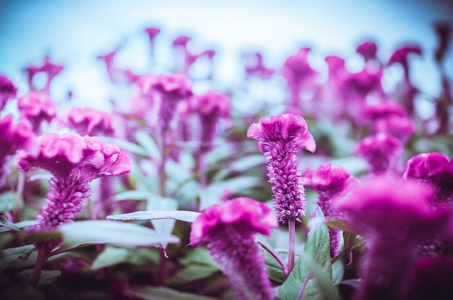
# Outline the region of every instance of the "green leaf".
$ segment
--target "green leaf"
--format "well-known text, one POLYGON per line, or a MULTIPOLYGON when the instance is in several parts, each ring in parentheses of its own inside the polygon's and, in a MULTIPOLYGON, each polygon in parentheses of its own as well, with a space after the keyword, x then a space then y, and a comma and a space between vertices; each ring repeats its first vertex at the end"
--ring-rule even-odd
MULTIPOLYGON (((157 195, 154 197, 149 197, 147 203, 147 210, 166 211, 172 211, 177 210, 178 205, 177 201, 171 198, 163 198, 157 195)), ((171 218, 165 218, 163 219, 155 219, 151 221, 156 231, 169 234, 172 232, 175 224, 175 220, 171 218)))
POLYGON ((108 245, 96 258, 91 266, 93 270, 97 270, 102 268, 124 263, 136 265, 146 265, 152 263, 158 262, 158 256, 155 252, 151 252, 150 249, 122 248, 112 246, 108 245))
POLYGON ((176 275, 168 279, 167 282, 168 285, 177 285, 182 284, 189 283, 193 281, 205 278, 219 271, 218 267, 212 265, 206 264, 197 264, 193 263, 195 264, 188 265, 177 273, 176 275))
POLYGON ((55 251, 59 253, 83 246, 94 244, 112 244, 134 246, 152 246, 164 243, 179 243, 179 238, 168 234, 161 233, 143 226, 133 224, 111 221, 98 220, 94 221, 79 221, 61 226, 60 230, 63 234, 64 238, 63 246, 55 251))
POLYGON ((195 221, 195 220, 201 213, 191 211, 173 210, 164 211, 156 210, 150 210, 148 211, 138 211, 131 213, 114 215, 110 215, 106 217, 107 220, 128 221, 145 221, 150 220, 171 219, 178 220, 191 223, 195 221))
POLYGON ((115 195, 115 200, 145 200, 149 197, 151 193, 149 191, 140 189, 138 190, 132 190, 124 191, 115 195))
POLYGON ((31 220, 23 221, 16 223, 12 223, 10 222, 6 219, 0 221, 0 233, 4 232, 13 231, 21 231, 20 229, 25 227, 32 226, 38 223, 36 222, 38 221, 31 220))
POLYGON ((140 299, 149 300, 166 300, 170 299, 175 300, 218 300, 218 299, 210 297, 192 294, 190 293, 181 292, 171 289, 163 287, 150 287, 152 286, 146 287, 134 287, 126 290, 135 297, 140 299))
POLYGON ((24 260, 28 259, 28 258, 35 248, 35 246, 33 245, 27 245, 25 246, 19 247, 6 249, 2 251, 1 255, 0 266, 0 273, 4 271, 9 264, 10 263, 18 259, 24 260))
POLYGON ((340 284, 343 278, 344 274, 344 267, 341 261, 338 261, 332 264, 332 280, 334 285, 337 286, 340 284))
POLYGON ((7 212, 13 209, 15 205, 15 193, 10 191, 11 192, 7 192, 0 194, 0 212, 7 212))
POLYGON ((155 142, 153 138, 150 135, 143 131, 137 131, 135 135, 136 140, 138 141, 140 145, 144 148, 149 156, 160 160, 161 158, 161 154, 158 147, 155 142))
POLYGON ((269 278, 273 281, 280 283, 283 283, 286 279, 282 268, 280 264, 273 258, 269 254, 265 252, 265 258, 266 264, 268 268, 269 278))
POLYGON ((360 235, 364 235, 364 231, 357 227, 354 227, 346 223, 342 220, 331 220, 333 219, 325 221, 325 225, 326 225, 329 227, 342 230, 360 235))
POLYGON ((138 155, 146 156, 149 154, 148 153, 145 148, 142 147, 136 144, 120 139, 108 137, 103 137, 103 138, 106 142, 115 144, 116 145, 120 148, 131 152, 138 155))
MULTIPOLYGON (((45 270, 41 272, 37 286, 40 287, 46 287, 52 285, 59 276, 61 276, 61 271, 57 270, 55 270, 49 271, 45 270)), ((15 278, 20 281, 24 283, 28 282, 30 279, 33 273, 33 269, 29 269, 21 272, 17 274, 15 278)))
POLYGON ((321 223, 312 228, 308 234, 305 246, 301 256, 295 267, 287 279, 279 289, 280 296, 282 300, 287 299, 297 299, 301 290, 304 289, 302 296, 305 299, 338 299, 338 293, 332 282, 332 272, 330 252, 330 241, 327 227, 321 223))

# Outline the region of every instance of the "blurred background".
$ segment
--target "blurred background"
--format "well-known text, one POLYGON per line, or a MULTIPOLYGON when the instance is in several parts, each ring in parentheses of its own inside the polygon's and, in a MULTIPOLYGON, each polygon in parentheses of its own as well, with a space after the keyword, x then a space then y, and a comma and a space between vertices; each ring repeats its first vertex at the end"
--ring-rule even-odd
MULTIPOLYGON (((437 40, 432 26, 434 21, 443 20, 453 24, 453 2, 448 0, 372 0, 368 1, 350 0, 297 1, 243 0, 217 1, 198 0, 184 1, 171 0, 163 1, 125 1, 91 0, 68 1, 46 0, 0 0, 0 74, 10 77, 19 88, 19 95, 26 92, 26 78, 22 69, 29 64, 41 64, 46 54, 55 62, 64 65, 65 69, 52 88, 53 97, 63 99, 71 90, 74 100, 96 106, 114 96, 103 63, 96 57, 112 51, 118 46, 122 46, 115 62, 121 67, 128 68, 138 73, 171 71, 173 64, 170 44, 179 34, 192 36, 194 46, 200 49, 215 49, 215 82, 224 89, 244 79, 244 70, 241 60, 241 54, 248 51, 261 51, 267 65, 276 68, 281 67, 288 56, 294 54, 301 47, 312 47, 311 64, 318 70, 326 69, 324 57, 328 55, 338 55, 347 59, 349 70, 360 70, 364 64, 355 52, 356 47, 365 40, 372 39, 378 44, 378 55, 386 62, 396 48, 406 43, 419 44, 423 50, 423 56, 411 62, 412 81, 426 95, 434 97, 441 91, 439 74, 433 61, 433 55, 437 40), (156 52, 160 64, 153 66, 149 59, 149 40, 143 30, 150 26, 160 27, 161 33, 156 39, 156 52)), ((451 79, 453 72, 453 50, 449 49, 446 66, 451 79)))

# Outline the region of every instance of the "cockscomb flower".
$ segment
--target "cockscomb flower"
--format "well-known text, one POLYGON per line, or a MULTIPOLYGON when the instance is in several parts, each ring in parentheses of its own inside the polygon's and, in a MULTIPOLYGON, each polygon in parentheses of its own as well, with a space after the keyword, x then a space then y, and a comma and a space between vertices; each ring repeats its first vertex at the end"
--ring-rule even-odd
POLYGON ((300 94, 302 90, 314 85, 314 80, 316 76, 317 72, 312 69, 308 61, 308 55, 310 51, 310 48, 301 48, 296 54, 291 56, 287 58, 281 70, 282 76, 286 79, 288 86, 290 90, 290 97, 289 106, 296 108, 301 108, 300 94))
POLYGON ((45 85, 41 91, 45 92, 45 93, 49 94, 50 90, 50 87, 52 80, 65 68, 61 65, 55 64, 51 62, 49 57, 47 55, 42 65, 40 66, 30 66, 26 68, 25 69, 25 70, 28 74, 28 82, 31 89, 33 89, 33 79, 35 75, 42 72, 42 73, 46 73, 47 77, 47 80, 45 85))
POLYGON ((118 52, 121 48, 122 47, 118 46, 112 51, 106 54, 98 56, 97 58, 103 61, 104 61, 109 77, 112 83, 114 83, 117 81, 118 77, 119 70, 115 67, 114 62, 114 60, 118 52))
POLYGON ((379 94, 383 93, 381 82, 382 76, 383 75, 382 71, 372 72, 365 67, 362 71, 355 73, 350 73, 347 75, 342 83, 342 92, 345 99, 352 98, 358 98, 364 100, 370 93, 376 92, 379 94))
POLYGON ((411 158, 407 163, 406 169, 403 175, 403 179, 417 179, 430 185, 434 190, 435 194, 434 203, 437 204, 449 202, 453 202, 453 161, 443 154, 438 152, 434 152, 430 153, 422 153, 411 158))
POLYGON ((149 27, 144 30, 145 32, 148 36, 150 44, 150 50, 151 58, 154 58, 155 46, 155 40, 156 36, 160 33, 161 30, 159 28, 155 27, 149 27))
POLYGON ((273 70, 266 67, 263 62, 263 58, 261 54, 262 53, 248 53, 243 55, 244 61, 245 73, 246 71, 247 78, 255 76, 262 79, 268 79, 272 76, 274 72, 273 70))
POLYGON ((172 121, 178 112, 178 105, 180 101, 187 99, 192 95, 192 83, 186 76, 179 74, 164 74, 156 77, 152 83, 151 88, 160 96, 159 119, 160 124, 164 130, 169 129, 172 121))
POLYGON ((333 56, 329 56, 325 57, 325 60, 328 66, 329 74, 329 80, 336 79, 338 78, 341 73, 345 71, 345 60, 342 58, 338 56, 332 55, 333 56))
POLYGON ((198 113, 200 120, 201 133, 200 138, 201 145, 200 148, 200 152, 206 152, 212 150, 212 145, 215 135, 217 124, 220 119, 226 119, 230 118, 230 112, 231 108, 229 95, 225 93, 210 91, 205 94, 195 97, 192 106, 191 110, 198 113))
POLYGON ((53 176, 50 182, 49 192, 46 196, 45 202, 36 218, 38 223, 31 230, 47 230, 54 229, 63 224, 73 222, 83 207, 90 192, 89 183, 96 178, 104 176, 120 175, 130 171, 131 165, 126 155, 116 145, 104 143, 101 138, 88 136, 82 137, 77 134, 60 134, 50 133, 39 137, 37 141, 38 145, 37 153, 24 152, 20 156, 18 164, 21 170, 27 172, 32 168, 40 168, 50 172, 53 176))
POLYGON ((265 155, 268 162, 268 175, 272 186, 274 205, 277 214, 279 218, 283 222, 296 219, 301 215, 305 215, 306 204, 304 188, 302 182, 302 176, 298 164, 297 154, 300 149, 304 148, 311 152, 315 151, 316 145, 312 135, 308 130, 306 122, 302 117, 291 114, 281 114, 277 116, 273 116, 268 120, 263 118, 257 123, 251 125, 248 130, 247 137, 258 140, 260 151, 265 155))
MULTIPOLYGON (((332 204, 336 199, 344 196, 354 187, 358 185, 358 180, 352 176, 352 174, 342 168, 341 167, 329 164, 323 164, 314 171, 307 174, 303 185, 311 187, 318 192, 318 203, 326 218, 327 219, 334 217, 337 215, 336 211, 332 209, 332 204)), ((341 237, 341 230, 332 228, 329 227, 330 245, 331 256, 335 257, 339 254, 341 237)))
POLYGON ((278 227, 278 222, 272 211, 264 204, 247 197, 239 197, 211 207, 204 211, 193 223, 190 238, 192 246, 200 244, 206 245, 213 259, 231 282, 236 299, 241 300, 253 299, 262 300, 274 299, 264 258, 254 238, 255 234, 271 235, 273 227, 278 227))
POLYGON ((17 87, 12 83, 10 79, 4 76, 0 75, 0 112, 4 107, 9 99, 15 98, 17 93, 17 87))
POLYGON ((19 99, 18 103, 18 107, 20 112, 21 119, 26 120, 30 123, 33 129, 36 133, 40 133, 40 128, 42 121, 51 122, 56 115, 56 103, 52 100, 48 94, 41 91, 31 91, 19 99))
POLYGON ((358 46, 356 50, 356 52, 363 56, 363 57, 365 60, 365 62, 367 62, 371 60, 377 59, 376 55, 377 51, 377 46, 375 42, 371 41, 366 41, 358 46))
POLYGON ((356 299, 408 299, 406 295, 411 268, 416 258, 416 243, 421 239, 431 236, 440 231, 448 224, 449 212, 445 210, 439 210, 432 206, 430 202, 431 193, 429 188, 416 182, 410 181, 401 181, 390 176, 380 177, 376 176, 367 180, 359 187, 354 189, 349 197, 341 198, 334 202, 334 208, 344 213, 344 221, 352 227, 360 228, 364 236, 368 239, 367 251, 361 265, 362 282, 356 299))
POLYGON ((76 130, 76 132, 83 136, 85 135, 94 136, 98 135, 113 136, 114 132, 113 121, 113 115, 106 112, 100 111, 90 108, 79 108, 77 107, 70 110, 62 121, 66 125, 70 128, 76 130))
POLYGON ((403 146, 402 142, 394 137, 384 133, 379 133, 361 140, 354 146, 354 153, 364 158, 370 167, 370 171, 375 174, 391 171, 395 170, 396 166, 401 155, 402 154, 403 146))
POLYGON ((4 166, 9 156, 14 155, 17 150, 21 149, 33 151, 35 136, 27 123, 21 122, 15 122, 12 116, 8 115, 0 120, 0 187, 3 183, 3 181, 7 171, 4 166))

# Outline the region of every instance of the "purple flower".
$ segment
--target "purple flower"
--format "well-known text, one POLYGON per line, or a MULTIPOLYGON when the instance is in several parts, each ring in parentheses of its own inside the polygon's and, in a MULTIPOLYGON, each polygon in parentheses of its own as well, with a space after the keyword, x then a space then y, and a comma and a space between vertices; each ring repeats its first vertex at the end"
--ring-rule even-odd
POLYGON ((317 73, 316 71, 312 69, 308 62, 308 53, 310 52, 310 48, 301 48, 295 55, 288 57, 283 66, 281 70, 282 75, 286 80, 290 90, 290 99, 289 106, 295 108, 301 108, 300 93, 302 89, 305 89, 314 85, 314 80, 317 73))
POLYGON ((113 121, 113 115, 106 112, 100 111, 90 108, 80 108, 72 108, 68 113, 64 121, 68 127, 76 130, 76 132, 83 136, 84 135, 96 136, 97 135, 113 136, 114 132, 113 121))
POLYGON ((273 227, 278 227, 278 222, 272 211, 264 204, 247 197, 240 197, 209 208, 198 217, 193 224, 190 236, 191 245, 204 244, 210 250, 210 254, 230 281, 237 300, 258 299, 274 299, 263 254, 261 253, 257 244, 253 238, 256 233, 271 235, 273 227))
POLYGON ((107 71, 111 82, 115 83, 117 80, 118 71, 119 71, 114 65, 114 60, 118 52, 121 48, 122 47, 118 46, 112 51, 104 55, 102 55, 98 56, 98 59, 103 60, 106 66, 107 71))
POLYGON ((160 95, 159 120, 160 124, 164 130, 171 128, 171 123, 178 112, 178 106, 180 101, 185 100, 192 96, 192 83, 186 76, 178 74, 164 74, 156 77, 151 84, 151 88, 160 95))
POLYGON ((155 47, 155 40, 156 36, 160 33, 161 30, 159 28, 153 27, 149 27, 144 30, 145 32, 148 36, 150 44, 150 53, 152 58, 154 57, 155 47))
POLYGON ((450 45, 451 39, 452 30, 451 26, 448 22, 442 21, 434 23, 434 27, 435 31, 438 38, 439 43, 437 48, 435 52, 435 58, 438 63, 442 63, 444 59, 448 49, 450 45))
POLYGON ((32 125, 33 130, 39 134, 42 121, 51 122, 56 115, 56 104, 50 97, 47 93, 40 91, 31 91, 19 99, 18 104, 19 112, 20 110, 21 119, 26 120, 32 125))
POLYGON ((301 173, 298 165, 297 154, 300 149, 304 148, 313 153, 316 148, 315 142, 307 127, 305 120, 299 116, 291 114, 281 114, 277 116, 272 116, 269 121, 262 117, 259 123, 252 124, 248 130, 247 137, 258 140, 260 151, 265 155, 268 162, 268 171, 269 181, 272 185, 274 204, 279 219, 283 221, 296 219, 301 215, 305 215, 306 202, 301 173))
POLYGON ((7 171, 4 166, 7 161, 8 157, 15 154, 17 150, 22 149, 33 151, 34 145, 35 136, 28 125, 27 123, 21 122, 16 123, 11 115, 8 115, 0 120, 0 185, 2 185, 5 176, 7 171))
POLYGON ((417 179, 432 186, 435 193, 434 203, 439 204, 453 201, 453 162, 444 154, 437 152, 430 153, 422 153, 411 158, 407 163, 406 169, 403 175, 403 179, 417 179))
POLYGON ((377 47, 376 43, 372 41, 366 41, 358 46, 356 50, 356 52, 363 56, 365 60, 365 62, 376 59, 377 47))
POLYGON ((11 81, 11 80, 4 76, 0 76, 0 112, 4 107, 9 99, 15 98, 17 93, 17 88, 11 81))
POLYGON ((329 56, 325 57, 325 60, 328 66, 329 74, 329 80, 333 80, 338 78, 340 73, 345 72, 345 60, 342 58, 338 56, 332 55, 333 56, 329 56))
POLYGON ((408 82, 410 81, 409 78, 409 71, 408 58, 409 54, 411 54, 422 55, 422 51, 420 47, 416 45, 408 45, 397 49, 392 55, 389 60, 388 65, 396 64, 400 64, 403 68, 405 73, 405 77, 408 82))
POLYGON ((369 165, 372 173, 376 174, 394 170, 403 150, 403 145, 400 140, 384 133, 378 133, 378 134, 362 139, 355 145, 354 152, 365 159, 369 165))
POLYGON ((52 81, 64 68, 63 66, 56 64, 55 64, 51 62, 49 57, 47 56, 46 55, 44 62, 41 66, 30 66, 26 68, 25 69, 25 70, 28 74, 28 80, 30 88, 33 89, 33 79, 35 75, 42 72, 42 73, 46 73, 47 77, 47 81, 45 85, 41 91, 42 91, 47 94, 51 93, 50 92, 50 85, 52 81))
MULTIPOLYGON (((332 208, 332 203, 338 198, 343 197, 354 187, 358 184, 358 180, 352 176, 352 174, 340 167, 329 164, 324 164, 319 166, 316 171, 309 173, 304 181, 304 185, 312 187, 314 191, 318 191, 318 204, 322 210, 326 218, 328 219, 337 215, 336 212, 332 208)), ((330 244, 331 254, 332 257, 336 257, 339 253, 341 236, 341 230, 332 228, 329 227, 330 244)))
POLYGON ((93 179, 104 176, 120 175, 130 171, 131 166, 128 158, 116 145, 104 143, 100 138, 87 136, 83 137, 77 134, 65 134, 61 135, 51 133, 38 137, 38 153, 22 153, 18 163, 21 170, 27 172, 32 168, 40 168, 50 172, 53 176, 50 182, 50 188, 40 212, 36 217, 38 223, 32 230, 53 229, 63 224, 72 222, 83 207, 90 192, 89 184, 93 179))
POLYGON ((268 68, 264 65, 263 60, 261 53, 250 53, 252 54, 247 54, 243 55, 245 71, 247 75, 247 78, 255 76, 262 79, 268 79, 272 76, 274 72, 273 70, 268 68))
POLYGON ((361 71, 356 73, 350 73, 346 76, 342 83, 342 92, 345 99, 352 98, 358 98, 364 100, 367 96, 373 92, 376 92, 382 95, 383 91, 381 81, 383 75, 382 71, 371 72, 366 68, 361 71))
POLYGON ((411 267, 416 259, 415 247, 418 240, 434 235, 448 226, 449 212, 445 210, 438 210, 430 204, 430 190, 423 185, 410 181, 401 181, 391 176, 370 178, 352 192, 350 197, 340 198, 334 203, 334 207, 345 214, 345 222, 351 226, 360 228, 368 240, 368 247, 362 262, 362 283, 356 299, 407 299, 406 290, 411 267))
POLYGON ((200 152, 206 152, 211 150, 217 124, 220 118, 226 119, 230 118, 230 112, 231 108, 229 96, 228 94, 211 91, 205 94, 195 97, 192 106, 191 110, 198 113, 200 120, 201 133, 200 140, 201 144, 200 148, 200 152))

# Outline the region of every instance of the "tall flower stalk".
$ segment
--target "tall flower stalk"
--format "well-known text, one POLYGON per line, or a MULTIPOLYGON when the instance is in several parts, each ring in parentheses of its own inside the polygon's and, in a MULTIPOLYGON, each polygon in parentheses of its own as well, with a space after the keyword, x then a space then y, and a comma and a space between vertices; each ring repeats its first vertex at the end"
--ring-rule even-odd
MULTIPOLYGON (((130 171, 131 167, 129 160, 125 154, 121 152, 119 148, 111 144, 106 144, 99 138, 86 136, 82 137, 77 134, 65 134, 61 135, 50 133, 37 138, 38 151, 34 153, 25 152, 21 154, 18 164, 22 171, 28 172, 32 168, 40 168, 52 173, 49 190, 40 211, 35 218, 37 222, 29 231, 49 231, 57 229, 61 225, 73 222, 83 207, 91 193, 89 183, 96 178, 104 176, 120 175, 130 171)), ((37 243, 38 257, 30 285, 35 286, 38 282, 42 267, 54 248, 58 247, 63 242, 59 240, 48 240, 37 243)))
POLYGON ((259 249, 258 245, 254 238, 256 233, 267 235, 272 233, 271 228, 279 226, 277 219, 270 209, 264 204, 247 197, 240 197, 211 207, 202 213, 193 223, 190 238, 192 246, 200 244, 206 245, 210 252, 211 256, 231 283, 236 299, 241 300, 267 300, 274 299, 263 254, 259 249))
POLYGON ((289 114, 281 114, 277 116, 273 116, 268 120, 263 118, 257 123, 251 125, 247 133, 248 138, 258 139, 259 149, 265 156, 268 163, 268 175, 272 186, 274 206, 278 219, 284 223, 288 222, 289 230, 289 247, 288 270, 290 273, 293 268, 295 263, 295 223, 299 216, 304 216, 306 209, 306 202, 304 189, 302 181, 302 174, 298 165, 298 152, 302 147, 311 152, 315 151, 316 145, 312 135, 308 130, 305 120, 300 116, 289 114))

